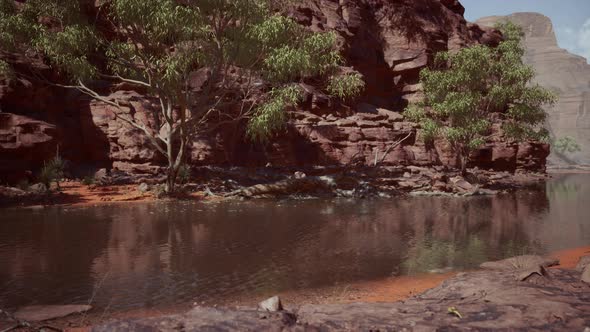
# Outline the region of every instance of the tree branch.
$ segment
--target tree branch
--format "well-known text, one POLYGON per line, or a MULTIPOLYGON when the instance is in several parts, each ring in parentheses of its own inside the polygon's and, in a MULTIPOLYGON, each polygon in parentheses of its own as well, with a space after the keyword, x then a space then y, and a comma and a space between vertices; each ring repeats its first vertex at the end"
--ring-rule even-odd
POLYGON ((128 83, 142 86, 151 88, 152 87, 151 84, 147 83, 142 81, 124 78, 117 74, 118 75, 108 75, 102 74, 99 76, 103 77, 120 80, 120 81, 128 83))
POLYGON ((375 167, 379 165, 384 162, 385 159, 392 149, 393 149, 401 144, 413 134, 413 132, 411 132, 402 139, 392 144, 384 153, 382 157, 378 162, 376 159, 376 162, 374 164, 375 167))

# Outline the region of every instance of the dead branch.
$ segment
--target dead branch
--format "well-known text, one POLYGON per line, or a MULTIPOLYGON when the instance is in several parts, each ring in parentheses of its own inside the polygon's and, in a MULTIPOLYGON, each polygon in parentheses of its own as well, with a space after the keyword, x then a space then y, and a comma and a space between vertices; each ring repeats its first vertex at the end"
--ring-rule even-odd
POLYGON ((374 168, 382 163, 383 163, 387 156, 393 149, 401 144, 413 134, 413 132, 411 132, 402 139, 394 143, 385 151, 383 155, 379 161, 377 161, 377 151, 376 154, 376 159, 374 164, 374 168))

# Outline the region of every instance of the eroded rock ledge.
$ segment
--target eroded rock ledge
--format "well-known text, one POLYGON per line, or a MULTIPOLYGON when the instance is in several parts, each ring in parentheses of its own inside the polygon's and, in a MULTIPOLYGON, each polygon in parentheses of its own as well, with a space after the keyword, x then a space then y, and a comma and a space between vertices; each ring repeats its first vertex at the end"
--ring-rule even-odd
POLYGON ((583 331, 590 327, 590 285, 580 280, 584 266, 577 270, 545 269, 550 261, 526 257, 522 259, 491 264, 492 268, 499 269, 460 274, 437 287, 409 300, 395 303, 367 303, 324 305, 306 305, 294 310, 274 313, 258 311, 253 309, 224 309, 197 307, 185 314, 158 318, 117 321, 93 328, 93 332, 120 331, 358 331, 398 331, 402 330, 431 331, 455 331, 524 330, 583 331), (452 306, 461 317, 448 312, 452 306), (523 278, 523 271, 533 271, 523 278))

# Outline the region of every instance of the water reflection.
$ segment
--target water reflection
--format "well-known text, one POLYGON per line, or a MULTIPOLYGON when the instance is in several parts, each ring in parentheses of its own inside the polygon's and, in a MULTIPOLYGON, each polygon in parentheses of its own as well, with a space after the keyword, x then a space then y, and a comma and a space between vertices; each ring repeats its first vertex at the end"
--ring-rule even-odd
POLYGON ((466 199, 442 198, 405 198, 353 201, 344 200, 274 201, 198 204, 141 204, 79 208, 55 208, 44 210, 3 210, 0 225, 0 306, 12 308, 25 304, 70 303, 87 303, 94 293, 93 303, 100 307, 126 308, 167 304, 195 299, 216 299, 241 293, 276 292, 283 290, 319 286, 406 273, 414 273, 449 268, 462 269, 474 267, 483 261, 524 253, 541 252, 590 243, 589 201, 590 175, 560 176, 542 188, 494 197, 477 197, 466 199))

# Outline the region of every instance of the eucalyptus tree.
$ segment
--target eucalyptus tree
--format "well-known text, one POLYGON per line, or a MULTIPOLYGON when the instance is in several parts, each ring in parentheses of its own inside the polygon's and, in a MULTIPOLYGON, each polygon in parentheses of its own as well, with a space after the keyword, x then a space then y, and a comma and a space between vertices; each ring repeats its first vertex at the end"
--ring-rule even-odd
POLYGON ((534 68, 523 63, 524 49, 521 41, 524 35, 522 29, 510 21, 496 26, 502 31, 504 39, 497 47, 478 45, 462 49, 456 52, 441 52, 436 54, 432 68, 424 68, 419 75, 425 97, 423 101, 409 106, 404 114, 421 125, 424 139, 429 142, 441 136, 448 141, 459 158, 460 170, 465 173, 470 153, 483 145, 491 133, 491 128, 495 116, 499 115, 503 121, 503 131, 509 138, 519 141, 527 139, 547 139, 547 131, 543 126, 546 116, 543 106, 555 103, 556 98, 553 93, 533 82, 535 75, 534 68))
POLYGON ((569 136, 564 136, 553 140, 552 143, 553 148, 559 153, 565 154, 569 154, 581 151, 581 147, 573 137, 569 136))
MULTIPOLYGON (((0 45, 4 50, 42 54, 48 64, 67 77, 68 83, 60 82, 61 86, 77 90, 111 106, 117 118, 144 134, 159 153, 168 161, 166 191, 173 191, 177 174, 186 157, 186 151, 193 135, 211 128, 212 121, 219 125, 227 121, 246 121, 248 137, 255 140, 265 140, 285 123, 287 116, 285 110, 298 102, 302 92, 299 83, 311 78, 328 93, 340 98, 347 98, 362 91, 363 81, 359 74, 354 72, 345 73, 338 70, 342 60, 336 46, 337 36, 332 32, 313 33, 280 13, 285 3, 275 0, 106 0, 98 1, 98 8, 89 7, 86 1, 70 0, 29 0, 19 5, 11 0, 0 0, 0 45), (99 79, 133 85, 145 90, 146 96, 155 99, 157 107, 150 110, 153 121, 145 121, 129 115, 128 104, 112 95, 101 94, 96 83, 99 79), (195 88, 194 80, 200 82, 195 88)), ((0 68, 6 76, 15 75, 8 63, 2 62, 0 68)))

